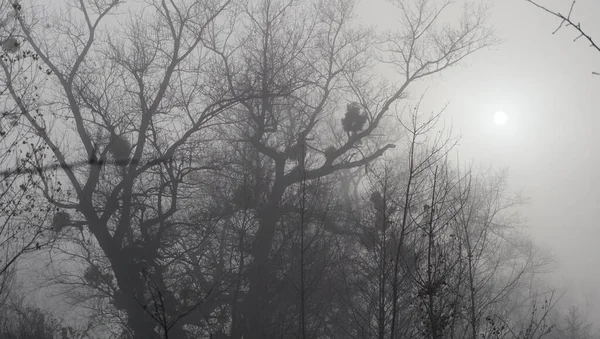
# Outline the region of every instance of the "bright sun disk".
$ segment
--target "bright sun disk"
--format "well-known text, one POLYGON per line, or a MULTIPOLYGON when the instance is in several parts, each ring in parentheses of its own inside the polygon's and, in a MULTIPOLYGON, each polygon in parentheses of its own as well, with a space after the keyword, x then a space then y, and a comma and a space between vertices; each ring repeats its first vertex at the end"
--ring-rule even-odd
POLYGON ((507 123, 508 117, 506 113, 502 111, 499 111, 494 114, 494 121, 496 125, 503 125, 507 123))

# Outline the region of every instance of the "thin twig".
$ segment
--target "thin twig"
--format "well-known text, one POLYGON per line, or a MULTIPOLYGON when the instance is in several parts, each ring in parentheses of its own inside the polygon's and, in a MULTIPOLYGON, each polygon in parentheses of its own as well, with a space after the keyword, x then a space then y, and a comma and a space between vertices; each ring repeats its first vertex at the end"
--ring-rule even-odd
POLYGON ((568 16, 565 16, 559 12, 555 12, 537 3, 532 0, 524 0, 543 10, 551 15, 556 17, 562 20, 559 26, 553 33, 553 34, 557 32, 563 25, 566 21, 567 26, 571 26, 575 28, 580 34, 580 36, 573 40, 575 41, 582 36, 586 38, 589 42, 591 47, 595 49, 600 53, 600 46, 594 41, 592 37, 585 32, 581 27, 580 23, 575 24, 571 17, 572 12, 576 1, 574 0, 571 5, 568 16))
MULTIPOLYGON (((574 27, 580 34, 572 41, 575 42, 584 36, 589 42, 591 47, 600 52, 600 46, 594 41, 592 37, 585 32, 581 27, 580 23, 575 24, 571 17, 575 6, 576 0, 572 1, 568 14, 566 17, 559 12, 555 12, 537 3, 532 0, 525 0, 525 1, 558 18, 562 20, 559 25, 551 34, 555 34, 564 26, 565 22, 567 27, 570 26, 574 27)), ((599 75, 600 77, 600 72, 592 72, 592 75, 599 75)))

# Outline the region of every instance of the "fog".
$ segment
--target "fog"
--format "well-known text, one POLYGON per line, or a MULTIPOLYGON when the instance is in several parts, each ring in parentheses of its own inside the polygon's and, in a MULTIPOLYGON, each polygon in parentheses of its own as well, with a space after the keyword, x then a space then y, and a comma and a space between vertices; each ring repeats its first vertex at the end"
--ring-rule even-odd
MULTIPOLYGON (((524 194, 530 201, 520 209, 535 242, 551 250, 559 266, 550 279, 557 285, 568 291, 565 298, 570 303, 583 303, 588 307, 592 319, 600 319, 600 308, 596 306, 600 296, 600 275, 595 267, 600 255, 596 240, 600 236, 598 203, 600 196, 600 184, 594 179, 600 169, 600 160, 595 155, 600 139, 597 129, 600 119, 598 108, 599 78, 591 73, 597 72, 600 55, 584 41, 573 42, 578 33, 566 28, 552 34, 561 22, 558 18, 542 15, 536 7, 519 0, 493 2, 490 21, 502 43, 469 59, 468 66, 450 70, 427 86, 429 99, 433 105, 450 102, 446 117, 461 134, 459 153, 464 161, 471 160, 483 166, 489 165, 509 168, 511 188, 524 194), (493 124, 493 113, 504 110, 509 116, 508 124, 499 128, 493 124)), ((573 17, 590 33, 600 32, 600 22, 596 19, 600 9, 600 3, 593 1, 579 1, 574 8, 573 17)), ((367 19, 378 25, 394 25, 394 16, 381 13, 391 13, 389 4, 382 1, 375 7, 373 2, 363 3, 367 19)), ((539 4, 566 14, 571 6, 570 1, 544 1, 539 4)))
POLYGON ((21 338, 442 338, 588 339, 600 337, 600 246, 599 136, 600 50, 587 39, 600 36, 600 1, 538 0, 540 7, 526 0, 479 1, 407 0, 317 1, 233 0, 25 2, 17 4, 4 0, 0 12, 11 19, 2 23, 2 104, 6 113, 0 118, 3 181, 2 204, 0 299, 8 313, 34 306, 55 322, 43 334, 22 328, 36 316, 0 315, 0 337, 21 338), (587 37, 548 11, 569 15, 587 37), (494 122, 498 111, 506 114, 506 123, 494 122))

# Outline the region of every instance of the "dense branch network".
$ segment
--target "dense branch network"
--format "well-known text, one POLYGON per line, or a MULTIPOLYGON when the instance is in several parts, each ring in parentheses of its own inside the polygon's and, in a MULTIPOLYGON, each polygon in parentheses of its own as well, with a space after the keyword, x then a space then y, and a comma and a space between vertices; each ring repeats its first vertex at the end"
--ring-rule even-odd
MULTIPOLYGON (((28 87, 17 81, 8 81, 6 94, 15 104, 25 131, 45 147, 31 156, 14 155, 21 163, 4 162, 0 180, 39 176, 34 194, 15 186, 15 192, 39 197, 47 205, 57 252, 71 264, 48 275, 103 321, 114 324, 121 337, 137 339, 218 337, 223 338, 441 338, 448 331, 484 333, 483 317, 515 290, 524 272, 533 269, 532 264, 503 240, 497 217, 505 206, 501 182, 471 178, 471 173, 456 173, 447 158, 457 142, 447 130, 435 125, 444 110, 421 117, 419 107, 423 99, 394 119, 414 83, 450 68, 495 41, 483 12, 471 7, 454 25, 441 20, 454 1, 393 0, 400 21, 395 30, 381 37, 354 20, 355 0, 148 1, 142 9, 126 1, 77 1, 65 3, 69 17, 49 16, 30 22, 36 8, 25 7, 15 18, 28 44, 49 70, 46 74, 55 88, 33 105, 28 87), (389 83, 378 77, 378 63, 388 64, 399 77, 389 83), (502 264, 519 271, 502 281, 495 278, 505 273, 502 264), (503 286, 494 294, 478 278, 503 286), (136 13, 108 25, 107 17, 126 15, 136 13)), ((11 64, 0 59, 0 75, 11 77, 11 64)))

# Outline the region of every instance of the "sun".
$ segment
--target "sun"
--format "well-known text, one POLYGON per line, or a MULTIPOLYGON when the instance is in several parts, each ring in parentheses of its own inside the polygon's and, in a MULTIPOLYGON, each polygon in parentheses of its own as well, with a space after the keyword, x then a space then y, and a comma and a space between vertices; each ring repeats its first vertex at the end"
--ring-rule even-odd
POLYGON ((497 125, 505 125, 508 119, 508 117, 506 113, 502 111, 499 111, 494 114, 494 123, 497 125))

